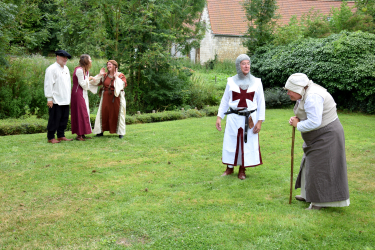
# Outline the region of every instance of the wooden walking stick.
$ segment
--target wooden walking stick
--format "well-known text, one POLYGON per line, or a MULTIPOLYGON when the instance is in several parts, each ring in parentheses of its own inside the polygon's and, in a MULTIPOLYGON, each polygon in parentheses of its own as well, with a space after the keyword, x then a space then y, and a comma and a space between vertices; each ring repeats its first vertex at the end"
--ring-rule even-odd
POLYGON ((291 204, 293 188, 293 173, 294 157, 294 150, 295 134, 295 128, 293 125, 292 132, 292 138, 291 155, 291 169, 290 186, 290 191, 289 204, 291 204))

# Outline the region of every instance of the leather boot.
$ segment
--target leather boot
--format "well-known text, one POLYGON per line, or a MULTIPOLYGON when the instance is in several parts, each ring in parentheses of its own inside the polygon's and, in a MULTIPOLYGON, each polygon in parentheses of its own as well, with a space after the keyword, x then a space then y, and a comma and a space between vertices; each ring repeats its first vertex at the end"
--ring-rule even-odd
POLYGON ((81 135, 76 135, 78 136, 74 139, 81 141, 85 141, 85 139, 81 136, 83 135, 79 136, 81 135))
POLYGON ((60 143, 60 141, 55 139, 56 138, 52 138, 54 139, 48 140, 48 143, 53 143, 51 144, 60 143))
POLYGON ((234 168, 229 168, 227 165, 227 168, 223 174, 220 176, 225 176, 233 174, 234 168))
POLYGON ((73 141, 73 139, 68 139, 65 137, 61 137, 56 139, 61 142, 62 141, 73 141))
POLYGON ((238 174, 238 178, 242 180, 244 180, 246 178, 245 169, 243 166, 240 166, 238 174))

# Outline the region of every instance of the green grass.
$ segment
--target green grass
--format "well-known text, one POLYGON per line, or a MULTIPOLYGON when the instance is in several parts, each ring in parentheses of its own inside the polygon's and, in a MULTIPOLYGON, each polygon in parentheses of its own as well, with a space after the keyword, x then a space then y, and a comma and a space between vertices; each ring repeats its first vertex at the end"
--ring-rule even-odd
MULTIPOLYGON (((75 141, 52 145, 47 143, 46 134, 21 135, 0 137, 0 178, 0 249, 230 249, 374 249, 375 221, 375 180, 375 117, 358 114, 339 114, 345 133, 351 206, 344 208, 331 208, 314 211, 305 210, 308 204, 294 200, 289 204, 291 127, 287 124, 292 110, 267 110, 260 137, 260 141, 264 165, 247 170, 247 180, 241 181, 236 176, 220 177, 225 168, 221 163, 221 154, 223 134, 215 129, 216 116, 158 123, 129 125, 123 141, 113 134, 83 142, 75 141)), ((296 133, 294 180, 297 175, 302 154, 300 133, 296 133)), ((74 137, 67 132, 68 139, 74 137)))

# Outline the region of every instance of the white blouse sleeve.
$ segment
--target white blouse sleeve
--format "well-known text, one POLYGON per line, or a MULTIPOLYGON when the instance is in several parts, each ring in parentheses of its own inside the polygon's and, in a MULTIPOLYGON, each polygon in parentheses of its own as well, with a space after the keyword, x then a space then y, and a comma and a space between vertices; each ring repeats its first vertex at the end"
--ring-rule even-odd
POLYGON ((88 90, 89 88, 89 83, 88 76, 84 77, 83 69, 81 68, 77 68, 76 73, 76 77, 77 75, 79 85, 85 90, 88 90))
POLYGON ((124 81, 120 78, 116 76, 115 78, 114 85, 115 89, 115 93, 114 93, 116 97, 118 97, 121 91, 124 89, 125 85, 124 81))
POLYGON ((224 119, 225 115, 224 113, 228 110, 229 106, 230 97, 229 84, 227 84, 226 87, 225 91, 221 100, 221 102, 218 111, 218 115, 216 116, 222 117, 220 118, 224 119))
POLYGON ((100 84, 100 80, 102 79, 102 75, 99 74, 97 75, 91 80, 89 82, 88 90, 89 90, 94 94, 96 94, 98 89, 98 84, 100 84))
POLYGON ((307 115, 307 119, 303 121, 298 122, 297 126, 297 130, 301 132, 308 132, 313 130, 317 128, 321 125, 322 121, 323 109, 324 98, 317 94, 310 94, 312 95, 308 95, 305 101, 304 108, 307 115))

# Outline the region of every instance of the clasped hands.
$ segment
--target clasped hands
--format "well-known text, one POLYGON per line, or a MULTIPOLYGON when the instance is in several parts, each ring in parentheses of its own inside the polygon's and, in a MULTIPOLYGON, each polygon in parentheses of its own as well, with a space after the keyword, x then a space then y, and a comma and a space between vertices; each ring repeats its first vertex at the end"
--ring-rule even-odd
POLYGON ((300 122, 300 119, 296 116, 292 117, 291 117, 289 121, 289 124, 294 127, 297 127, 298 122, 300 122))

